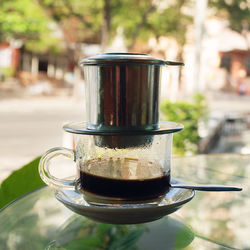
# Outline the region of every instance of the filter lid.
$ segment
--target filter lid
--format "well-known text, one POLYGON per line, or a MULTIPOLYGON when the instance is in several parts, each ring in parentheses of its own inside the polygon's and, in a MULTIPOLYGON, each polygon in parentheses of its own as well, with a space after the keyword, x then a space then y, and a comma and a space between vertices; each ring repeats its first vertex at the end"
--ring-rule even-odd
POLYGON ((85 65, 102 65, 123 64, 134 64, 165 65, 171 65, 182 66, 185 64, 181 62, 178 62, 168 61, 158 58, 152 57, 152 56, 148 54, 138 53, 103 53, 98 55, 81 60, 80 65, 84 66, 85 65))

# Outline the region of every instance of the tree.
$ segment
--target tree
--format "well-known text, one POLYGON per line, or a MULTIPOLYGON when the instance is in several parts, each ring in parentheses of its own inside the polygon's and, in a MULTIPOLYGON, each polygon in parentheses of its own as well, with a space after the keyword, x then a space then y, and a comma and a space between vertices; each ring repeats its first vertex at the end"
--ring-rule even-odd
POLYGON ((60 48, 60 44, 64 45, 66 54, 73 65, 77 66, 82 55, 82 43, 91 43, 100 44, 104 52, 109 43, 116 35, 117 28, 122 27, 125 37, 128 50, 132 50, 137 40, 146 41, 151 37, 170 36, 176 39, 180 47, 179 59, 182 59, 182 47, 185 42, 186 27, 191 20, 187 15, 183 14, 182 8, 187 4, 188 0, 176 0, 166 4, 160 0, 92 0, 85 1, 71 0, 12 0, 3 0, 4 8, 2 8, 0 20, 1 36, 4 39, 11 37, 24 40, 26 49, 33 50, 44 50, 60 48), (48 39, 49 28, 52 24, 56 25, 54 32, 59 30, 63 35, 63 42, 59 43, 57 39, 48 39), (7 24, 4 19, 8 20, 7 24))
POLYGON ((156 1, 148 0, 144 1, 138 0, 128 0, 126 1, 122 1, 119 5, 114 8, 116 14, 113 15, 111 23, 112 31, 115 31, 118 26, 122 26, 124 30, 125 37, 127 38, 127 45, 129 49, 132 49, 137 40, 147 41, 151 36, 158 38, 161 36, 166 36, 174 38, 180 46, 181 49, 185 42, 187 26, 191 23, 192 19, 191 17, 183 13, 183 8, 189 3, 185 0, 180 0, 172 1, 168 3, 164 1, 156 1))
POLYGON ((53 0, 37 0, 40 5, 45 9, 47 14, 51 18, 66 32, 66 27, 71 25, 73 19, 78 22, 76 31, 74 29, 75 36, 73 41, 71 41, 66 37, 67 42, 71 43, 84 42, 89 42, 101 44, 103 49, 104 50, 115 35, 118 27, 122 27, 125 35, 128 48, 131 50, 137 39, 147 40, 150 36, 154 35, 158 37, 162 35, 168 35, 176 38, 180 44, 184 44, 185 38, 185 30, 188 23, 191 19, 182 13, 181 8, 186 4, 187 0, 177 0, 171 4, 162 7, 160 4, 155 1, 149 0, 128 0, 124 1, 120 0, 91 0, 87 1, 65 0, 51 1, 53 0))
POLYGON ((53 36, 52 31, 49 27, 49 23, 51 20, 47 19, 39 5, 35 4, 34 0, 1 0, 0 23, 0 42, 7 42, 12 39, 16 39, 20 40, 33 50, 38 51, 43 51, 53 47, 56 48, 55 44, 58 44, 58 39, 53 36))
POLYGON ((230 26, 232 29, 240 33, 245 32, 249 30, 250 22, 250 8, 249 1, 247 0, 210 0, 210 6, 214 8, 220 16, 224 17, 229 20, 230 26))

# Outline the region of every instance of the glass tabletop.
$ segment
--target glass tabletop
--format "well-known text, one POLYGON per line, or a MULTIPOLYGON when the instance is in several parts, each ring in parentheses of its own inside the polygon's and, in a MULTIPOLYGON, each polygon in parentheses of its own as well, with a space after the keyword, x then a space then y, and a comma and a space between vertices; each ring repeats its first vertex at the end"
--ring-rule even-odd
POLYGON ((56 200, 52 190, 46 187, 34 191, 20 198, 0 211, 0 235, 1 249, 77 249, 177 249, 250 249, 250 227, 249 223, 250 211, 249 207, 250 201, 249 193, 250 189, 249 179, 250 171, 250 155, 228 155, 201 155, 190 157, 174 158, 172 166, 172 177, 189 184, 220 184, 242 186, 243 192, 196 192, 195 198, 174 213, 152 222, 132 225, 117 225, 100 223, 74 213, 57 200, 56 200))

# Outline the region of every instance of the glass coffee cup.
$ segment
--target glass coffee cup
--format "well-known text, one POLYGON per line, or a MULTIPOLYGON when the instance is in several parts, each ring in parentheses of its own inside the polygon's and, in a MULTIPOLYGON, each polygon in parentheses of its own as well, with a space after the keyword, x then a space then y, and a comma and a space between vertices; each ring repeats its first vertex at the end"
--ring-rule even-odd
MULTIPOLYGON (((97 204, 130 203, 152 202, 161 199, 168 192, 170 185, 171 155, 173 134, 169 133, 152 135, 148 134, 136 134, 122 134, 101 135, 79 134, 75 134, 75 149, 73 150, 61 147, 53 148, 47 151, 41 159, 39 166, 39 170, 41 177, 45 183, 56 189, 73 189, 82 193, 86 201, 90 203, 97 204), (50 169, 50 164, 51 160, 61 155, 75 161, 77 170, 77 174, 74 180, 60 179, 52 175, 50 169), (113 147, 110 147, 110 142, 113 142, 113 147)), ((176 124, 167 122, 172 126, 176 124)))
POLYGON ((67 124, 63 128, 68 132, 75 134, 75 149, 54 148, 46 152, 40 162, 39 168, 40 174, 45 183, 57 189, 69 188, 83 193, 84 198, 90 203, 99 204, 135 203, 150 202, 161 199, 168 192, 170 185, 171 155, 173 133, 178 132, 184 128, 181 124, 170 122, 159 122, 160 91, 161 73, 162 67, 169 66, 180 66, 184 63, 165 61, 146 54, 134 53, 105 53, 96 56, 83 59, 80 64, 84 72, 85 102, 86 109, 85 122, 67 124), (78 174, 73 181, 57 178, 51 174, 51 160, 60 155, 75 160, 78 174))

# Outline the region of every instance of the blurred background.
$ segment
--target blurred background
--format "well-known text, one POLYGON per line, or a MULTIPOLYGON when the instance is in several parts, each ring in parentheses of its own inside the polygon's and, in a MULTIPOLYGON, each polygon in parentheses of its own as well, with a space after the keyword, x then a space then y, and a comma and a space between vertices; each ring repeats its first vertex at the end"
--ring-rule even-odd
POLYGON ((190 155, 202 153, 231 153, 250 154, 250 34, 249 30, 250 18, 250 0, 90 0, 86 1, 68 0, 1 0, 0 19, 0 171, 0 182, 12 172, 54 146, 72 147, 72 137, 62 131, 63 124, 70 121, 84 121, 84 77, 79 66, 79 59, 103 52, 138 52, 169 60, 183 61, 186 67, 165 67, 162 75, 161 98, 162 102, 161 111, 162 120, 170 120, 183 123, 186 129, 174 136, 174 155, 190 155))

